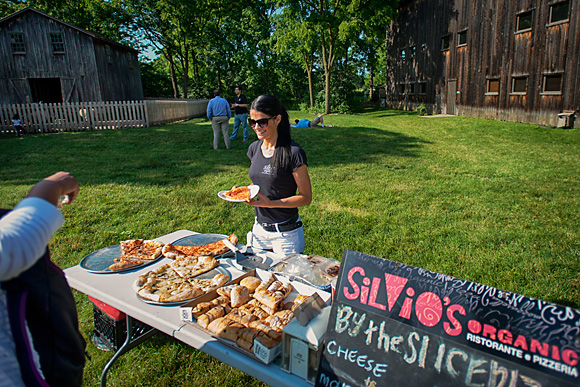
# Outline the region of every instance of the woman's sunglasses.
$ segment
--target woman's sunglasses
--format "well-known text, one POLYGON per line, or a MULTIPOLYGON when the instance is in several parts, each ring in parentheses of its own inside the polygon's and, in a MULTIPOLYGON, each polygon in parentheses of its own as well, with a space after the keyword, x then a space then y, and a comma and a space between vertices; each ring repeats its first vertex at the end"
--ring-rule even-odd
POLYGON ((255 120, 251 119, 248 119, 248 122, 251 127, 254 128, 256 124, 261 128, 265 127, 268 123, 268 121, 276 117, 277 116, 272 116, 272 117, 255 120))

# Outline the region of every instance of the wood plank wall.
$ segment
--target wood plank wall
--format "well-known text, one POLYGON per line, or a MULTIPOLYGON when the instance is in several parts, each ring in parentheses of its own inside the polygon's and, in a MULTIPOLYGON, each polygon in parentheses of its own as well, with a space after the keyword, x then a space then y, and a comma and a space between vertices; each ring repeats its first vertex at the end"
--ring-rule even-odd
POLYGON ((446 112, 447 106, 455 106, 454 114, 503 120, 555 125, 561 111, 575 111, 580 120, 580 0, 567 0, 569 19, 550 23, 550 10, 553 5, 562 4, 562 0, 483 0, 475 2, 468 0, 401 0, 397 18, 387 30, 387 78, 386 97, 388 105, 413 110, 418 103, 429 105, 436 112, 446 112), (562 92, 545 92, 543 88, 545 75, 562 74, 562 92), (527 31, 515 31, 519 14, 532 12, 531 29, 527 31), (512 87, 515 78, 527 80, 526 92, 514 92, 512 87), (489 92, 487 88, 489 80, 499 81, 499 91, 489 92), (442 38, 449 36, 449 49, 442 49, 442 38), (461 33, 466 35, 466 45, 458 45, 461 33), (458 93, 447 92, 450 85, 456 85, 458 93), (415 50, 414 58, 410 56, 413 46, 415 50))

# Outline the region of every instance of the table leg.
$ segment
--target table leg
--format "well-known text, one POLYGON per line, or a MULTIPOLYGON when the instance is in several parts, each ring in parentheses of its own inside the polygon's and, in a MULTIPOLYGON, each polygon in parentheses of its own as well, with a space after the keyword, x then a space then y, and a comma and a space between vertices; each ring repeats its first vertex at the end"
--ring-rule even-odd
POLYGON ((111 359, 107 363, 104 368, 101 375, 101 382, 100 387, 106 387, 106 375, 108 371, 115 361, 122 355, 138 345, 152 336, 158 331, 154 328, 150 327, 150 329, 145 332, 141 334, 136 338, 132 340, 133 332, 133 318, 127 314, 126 319, 127 335, 125 341, 121 347, 117 349, 117 350, 111 359))

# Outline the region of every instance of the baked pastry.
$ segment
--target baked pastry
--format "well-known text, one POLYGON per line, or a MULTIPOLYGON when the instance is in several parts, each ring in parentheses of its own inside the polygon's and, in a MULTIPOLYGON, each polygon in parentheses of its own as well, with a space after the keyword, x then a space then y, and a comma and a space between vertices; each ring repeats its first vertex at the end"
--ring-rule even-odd
POLYGON ((241 280, 240 283, 241 286, 245 286, 249 291, 252 294, 261 283, 262 281, 258 278, 253 276, 249 276, 241 280))
POLYGON ((231 306, 234 308, 238 307, 246 303, 250 298, 250 294, 249 290, 245 286, 237 285, 230 291, 231 306))
POLYGON ((200 315, 205 313, 214 307, 219 305, 226 304, 230 302, 229 297, 221 296, 220 296, 208 302, 203 302, 198 304, 194 307, 192 309, 192 315, 197 318, 200 315))
POLYGON ((222 305, 218 305, 207 312, 201 315, 197 318, 197 322, 202 328, 207 328, 210 323, 216 319, 224 316, 231 311, 231 307, 226 304, 222 305))

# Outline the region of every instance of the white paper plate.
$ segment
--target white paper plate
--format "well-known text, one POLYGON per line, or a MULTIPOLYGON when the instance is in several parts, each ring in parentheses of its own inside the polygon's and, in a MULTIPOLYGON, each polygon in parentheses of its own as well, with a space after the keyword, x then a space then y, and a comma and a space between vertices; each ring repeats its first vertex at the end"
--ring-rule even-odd
MULTIPOLYGON (((219 197, 224 200, 231 202, 244 202, 244 200, 235 200, 225 196, 224 194, 230 190, 226 190, 218 192, 218 197, 219 197)), ((261 188, 257 185, 250 185, 248 186, 250 194, 250 197, 253 198, 257 195, 260 189, 261 188)))

